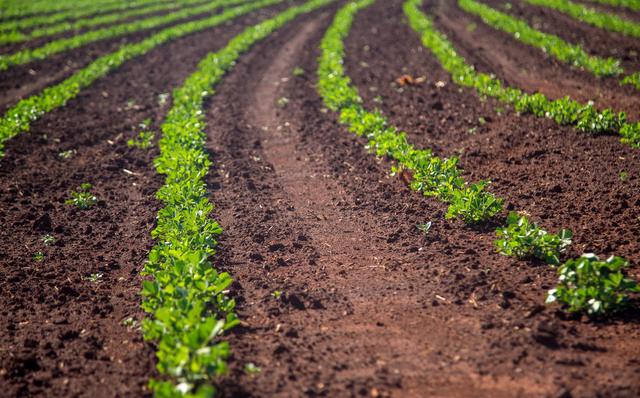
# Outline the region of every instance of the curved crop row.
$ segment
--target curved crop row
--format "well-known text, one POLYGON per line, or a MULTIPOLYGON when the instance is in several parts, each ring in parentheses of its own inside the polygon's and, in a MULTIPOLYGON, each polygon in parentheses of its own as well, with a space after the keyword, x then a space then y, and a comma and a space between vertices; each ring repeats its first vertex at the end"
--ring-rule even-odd
POLYGON ((452 76, 452 80, 460 85, 475 88, 479 94, 495 98, 504 103, 513 105, 516 111, 549 118, 562 125, 571 125, 576 127, 578 131, 595 134, 606 134, 617 133, 621 135, 621 141, 634 147, 640 147, 640 122, 627 122, 625 112, 616 113, 609 109, 598 111, 592 103, 582 104, 568 97, 552 100, 540 93, 528 94, 517 88, 505 86, 500 80, 491 75, 477 72, 474 67, 466 63, 465 59, 457 53, 453 45, 446 37, 434 27, 432 20, 419 10, 421 0, 411 0, 405 4, 405 12, 413 29, 420 35, 423 45, 432 51, 441 64, 452 76))
POLYGON ((634 37, 640 37, 640 24, 624 19, 616 15, 599 11, 581 4, 573 2, 569 0, 524 0, 527 2, 534 5, 550 8, 568 15, 575 19, 609 31, 615 32, 634 37))
MULTIPOLYGON (((407 141, 406 134, 389 125, 380 111, 370 112, 363 107, 361 98, 344 70, 344 39, 348 35, 355 13, 371 4, 376 0, 361 0, 350 4, 339 11, 323 39, 321 45, 322 51, 318 68, 318 90, 328 108, 339 113, 341 122, 347 125, 350 131, 369 140, 369 147, 379 156, 385 156, 398 162, 398 168, 394 167, 394 172, 407 170, 412 173, 411 188, 422 193, 426 196, 432 196, 450 204, 447 217, 460 216, 466 223, 477 223, 489 220, 502 210, 502 200, 485 191, 486 182, 468 185, 462 177, 462 170, 457 167, 458 158, 454 157, 443 159, 433 155, 430 150, 416 149, 407 141)), ((557 265, 559 255, 570 242, 571 232, 562 230, 560 235, 549 234, 524 218, 511 214, 507 220, 507 226, 497 230, 500 239, 496 243, 501 253, 522 258, 535 257, 557 265)))
POLYGON ((48 0, 16 1, 5 0, 2 6, 2 15, 0 16, 2 20, 26 18, 36 14, 43 14, 47 13, 53 15, 54 13, 65 12, 72 9, 79 9, 84 7, 91 3, 99 3, 105 5, 121 1, 119 0, 101 0, 103 1, 80 0, 76 1, 64 0, 53 2, 48 0))
POLYGON ((320 94, 329 109, 339 112, 341 122, 347 124, 350 130, 360 136, 366 136, 379 156, 388 156, 413 173, 412 188, 428 196, 434 196, 450 204, 448 217, 460 216, 466 223, 478 223, 488 220, 502 210, 502 201, 484 190, 488 182, 469 184, 461 177, 462 170, 457 167, 458 158, 441 159, 432 155, 431 151, 414 149, 407 141, 404 133, 399 133, 394 127, 388 126, 383 116, 377 112, 371 113, 362 107, 358 92, 350 84, 350 79, 345 76, 343 67, 344 49, 343 41, 350 28, 354 14, 360 9, 371 5, 376 0, 361 0, 349 4, 338 12, 333 23, 323 38, 321 46, 322 50, 318 72, 319 80, 318 87, 320 94))
POLYGON ((88 32, 72 37, 55 40, 35 49, 26 49, 12 54, 0 55, 0 71, 5 70, 12 66, 24 64, 37 60, 46 58, 52 55, 76 48, 95 41, 113 38, 140 31, 150 29, 201 14, 210 13, 218 9, 221 5, 247 2, 249 0, 229 0, 224 2, 215 1, 195 7, 185 9, 172 13, 108 27, 88 32))
POLYGON ((607 5, 618 7, 622 7, 630 9, 636 11, 640 11, 640 0, 589 0, 589 1, 602 4, 607 5))
POLYGON ((210 216, 213 207, 207 198, 207 191, 204 179, 211 164, 205 149, 206 138, 203 105, 205 98, 213 94, 215 86, 234 65, 239 56, 254 44, 299 15, 329 4, 332 0, 312 0, 302 5, 293 7, 272 18, 247 29, 230 41, 226 47, 205 57, 200 63, 197 71, 185 80, 184 85, 173 93, 174 103, 162 127, 163 136, 160 141, 160 155, 155 162, 158 172, 166 176, 165 184, 156 195, 164 204, 158 215, 158 225, 152 234, 158 243, 151 251, 143 273, 153 276, 153 280, 145 281, 142 293, 144 297, 143 309, 153 316, 144 320, 143 329, 145 339, 157 341, 158 370, 170 380, 152 380, 150 384, 157 397, 209 397, 214 395, 215 389, 210 383, 211 377, 223 373, 229 349, 227 343, 218 341, 219 334, 239 323, 233 311, 235 302, 227 298, 224 292, 231 282, 231 276, 216 271, 208 258, 215 254, 216 238, 222 229, 210 216))
POLYGON ((624 72, 620 65, 620 61, 613 58, 603 58, 589 55, 581 46, 568 43, 557 36, 539 31, 533 28, 525 21, 501 12, 491 7, 473 0, 458 0, 459 6, 464 10, 481 18, 487 25, 511 34, 518 40, 524 43, 538 48, 565 63, 585 69, 600 77, 617 76, 624 72))
MULTIPOLYGON (((379 156, 386 156, 398 162, 399 167, 413 172, 411 187, 428 196, 434 196, 442 200, 451 202, 447 216, 459 215, 465 222, 481 222, 501 212, 501 200, 484 191, 484 183, 474 184, 470 187, 463 181, 455 158, 443 159, 434 156, 431 151, 416 149, 407 141, 406 134, 389 125, 384 117, 378 112, 369 112, 363 107, 361 98, 344 71, 344 39, 348 34, 356 12, 372 4, 376 0, 360 0, 349 3, 337 13, 321 44, 322 50, 318 68, 318 90, 327 107, 339 113, 340 121, 348 126, 350 131, 369 140, 369 147, 379 156)), ((548 302, 558 301, 568 306, 569 311, 585 312, 593 316, 610 313, 622 307, 626 300, 626 293, 638 288, 634 282, 622 276, 621 269, 628 263, 618 258, 618 267, 607 272, 606 266, 598 267, 598 263, 569 282, 561 276, 559 286, 549 294, 548 302)), ((506 227, 498 228, 496 244, 500 253, 521 258, 537 257, 553 265, 559 265, 559 256, 571 242, 571 232, 563 230, 557 235, 547 233, 525 217, 511 213, 508 218, 506 227)), ((570 261, 558 269, 562 272, 570 273, 574 263, 570 261)), ((415 1, 409 0, 405 5, 405 11, 416 6, 415 1)))
POLYGON ((157 12, 177 10, 185 6, 197 4, 202 4, 205 0, 184 0, 178 4, 174 3, 167 3, 153 4, 140 8, 120 13, 104 14, 91 18, 82 19, 71 22, 64 22, 49 26, 37 28, 27 33, 18 32, 18 31, 0 35, 0 45, 10 43, 15 43, 53 35, 65 32, 71 30, 75 30, 113 23, 124 20, 128 18, 150 14, 157 12))
MULTIPOLYGON (((152 35, 141 42, 123 45, 115 52, 100 57, 59 84, 47 88, 40 93, 20 101, 14 106, 10 108, 0 120, 0 156, 2 158, 4 143, 9 139, 22 132, 28 131, 31 124, 46 113, 64 105, 70 100, 76 97, 80 91, 129 60, 147 53, 154 48, 162 44, 195 32, 210 28, 257 9, 278 3, 284 0, 263 0, 252 3, 245 4, 226 10, 220 14, 204 19, 190 22, 170 27, 152 35)), ((210 4, 217 7, 244 1, 242 0, 217 0, 210 4)))
MULTIPOLYGON (((83 18, 95 14, 101 13, 122 11, 143 6, 150 4, 171 3, 175 3, 175 0, 140 0, 124 1, 120 0, 110 1, 85 1, 73 2, 69 1, 57 2, 46 1, 39 7, 33 4, 29 10, 29 14, 38 14, 50 12, 55 12, 54 14, 42 15, 35 15, 23 18, 4 21, 0 22, 0 31, 10 31, 24 29, 28 29, 36 26, 53 24, 68 20, 83 18), (57 9, 50 7, 53 5, 59 5, 57 9)), ((3 17, 10 17, 10 10, 3 9, 3 17)))

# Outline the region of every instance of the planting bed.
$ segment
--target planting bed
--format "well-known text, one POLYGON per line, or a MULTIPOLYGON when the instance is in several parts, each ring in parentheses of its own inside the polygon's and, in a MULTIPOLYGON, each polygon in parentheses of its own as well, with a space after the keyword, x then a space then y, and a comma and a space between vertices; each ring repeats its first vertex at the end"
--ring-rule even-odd
MULTIPOLYGON (((126 61, 71 93, 67 100, 28 115, 5 113, 19 102, 82 72, 93 60, 167 29, 253 3, 225 0, 215 12, 100 41, 1 71, 0 172, 0 396, 318 397, 640 397, 639 290, 633 282, 640 280, 640 93, 635 87, 567 64, 468 13, 452 0, 266 1, 210 27, 169 39, 126 61), (568 270, 585 253, 623 258, 621 297, 607 301, 604 287, 593 301, 565 306, 558 270, 568 270), (530 104, 487 92, 483 72, 526 95, 540 92, 550 101, 568 96, 586 108, 568 108, 561 121, 530 104), (557 243, 540 256, 541 240, 531 244, 529 255, 506 251, 495 243, 498 229, 507 245, 519 243, 508 214, 515 211, 551 239, 572 238, 567 248, 557 243), (430 32, 442 32, 464 64, 431 52, 445 41, 430 32), (462 81, 457 73, 465 63, 476 69, 462 81), (28 132, 14 123, 14 115, 27 118, 28 132), (545 303, 549 290, 558 287, 556 302, 545 303), (611 123, 603 127, 592 125, 606 118, 611 109, 611 123)), ((610 32, 525 1, 476 0, 579 47, 592 56, 617 58, 626 74, 640 71, 638 38, 610 32)), ((28 6, 10 0, 0 23, 18 16, 66 12, 40 0, 28 6)), ((105 27, 109 24, 0 47, 2 55, 105 27)), ((638 12, 602 2, 575 1, 638 23, 638 12)), ((592 280, 610 287, 617 280, 603 269, 592 280)), ((131 21, 172 14, 164 11, 125 19, 131 21)))

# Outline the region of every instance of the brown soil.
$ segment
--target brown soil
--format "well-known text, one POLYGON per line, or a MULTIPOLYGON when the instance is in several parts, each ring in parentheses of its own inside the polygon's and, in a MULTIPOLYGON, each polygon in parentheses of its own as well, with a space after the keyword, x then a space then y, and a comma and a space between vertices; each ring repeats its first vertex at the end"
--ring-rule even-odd
MULTIPOLYGON (((512 7, 507 13, 526 20, 533 26, 542 31, 556 35, 571 43, 578 44, 591 54, 603 57, 613 57, 621 60, 624 68, 629 72, 640 71, 640 44, 637 39, 620 34, 600 29, 579 21, 559 12, 542 7, 531 6, 523 1, 515 1, 510 3, 512 7)), ((505 3, 495 0, 482 0, 487 4, 499 9, 505 3)))
MULTIPOLYGON (((635 237, 640 231, 637 209, 640 204, 637 176, 624 182, 619 180, 621 170, 637 170, 640 165, 637 152, 619 143, 616 137, 583 135, 570 128, 560 128, 550 121, 516 115, 508 111, 500 115, 495 112, 501 105, 491 101, 480 101, 473 91, 459 89, 406 25, 397 21, 402 19, 399 2, 366 10, 355 22, 347 47, 347 68, 365 99, 367 107, 380 107, 392 123, 408 132, 411 141, 418 146, 432 148, 441 156, 460 155, 469 180, 492 179, 492 191, 508 200, 508 207, 526 211, 552 230, 567 226, 576 233, 572 256, 591 251, 605 255, 624 255, 636 264, 640 256, 640 247, 635 237), (405 73, 415 76, 428 76, 423 85, 398 87, 394 79, 405 73), (383 14, 386 20, 372 29, 371 20, 382 21, 383 14), (445 87, 437 87, 435 82, 445 82, 445 87), (396 45, 402 39, 403 46, 396 45)), ((637 395, 640 387, 633 379, 639 370, 636 360, 618 351, 618 347, 626 346, 638 355, 636 313, 628 314, 630 322, 607 326, 562 320, 563 331, 556 335, 567 341, 554 347, 535 340, 525 341, 518 338, 522 328, 534 330, 537 322, 557 322, 557 315, 548 309, 530 317, 524 309, 542 302, 544 292, 553 282, 554 270, 506 260, 504 264, 498 255, 492 253, 492 232, 488 231, 466 241, 474 242, 477 251, 480 241, 485 245, 478 260, 502 286, 508 286, 523 306, 520 310, 510 308, 492 316, 518 319, 518 330, 504 329, 490 354, 486 356, 481 368, 498 374, 501 366, 511 367, 510 374, 520 370, 526 375, 548 374, 555 384, 572 391, 577 396, 606 396, 637 395), (598 342, 599 350, 585 352, 583 344, 598 342), (517 357, 518 353, 525 353, 524 365, 517 357), (614 376, 602 370, 618 368, 614 376), (578 380, 590 380, 591 386, 586 386, 578 380), (502 359, 496 363, 490 359, 493 355, 502 359), (510 354, 504 348, 510 346, 514 348, 510 354), (566 357, 581 358, 576 362, 566 357)), ((640 272, 636 266, 631 273, 637 276, 640 272)), ((560 82, 564 75, 555 77, 560 82)))
MULTIPOLYGON (((44 45, 51 41, 64 38, 68 38, 91 31, 105 28, 145 19, 169 14, 180 8, 167 11, 159 11, 138 16, 123 19, 117 22, 92 26, 75 30, 69 30, 53 35, 37 38, 30 40, 17 43, 6 44, 0 45, 0 53, 5 54, 11 54, 21 50, 34 49, 44 45)), ((29 34, 33 29, 32 28, 24 30, 24 33, 29 34)), ((178 21, 171 24, 185 22, 185 20, 180 20, 178 21)), ((155 28, 156 31, 166 26, 155 28)), ((148 34, 148 30, 142 32, 148 34)), ((193 17, 198 19, 198 16, 193 17)))
POLYGON ((507 33, 484 24, 481 19, 465 12, 458 7, 455 1, 425 1, 425 8, 429 14, 435 15, 436 27, 446 33, 464 58, 481 72, 492 73, 510 85, 521 88, 528 92, 540 92, 554 99, 568 95, 583 103, 593 100, 599 108, 610 107, 617 111, 624 111, 634 120, 640 118, 638 96, 638 92, 634 87, 627 85, 621 87, 618 78, 598 78, 590 72, 574 69, 539 50, 519 41, 507 33))
POLYGON ((154 373, 154 349, 143 341, 138 327, 127 327, 121 322, 128 317, 141 321, 140 296, 141 279, 139 273, 152 244, 150 235, 158 208, 154 195, 163 182, 153 168, 152 158, 158 153, 127 148, 126 141, 137 133, 139 123, 150 117, 157 129, 171 103, 160 106, 158 96, 180 85, 207 53, 221 47, 244 27, 255 24, 283 7, 273 7, 221 27, 180 39, 126 64, 82 93, 65 107, 51 113, 33 125, 30 134, 23 134, 8 142, 0 171, 0 250, 3 254, 0 271, 0 308, 0 374, 4 396, 144 396, 147 381, 154 373), (100 201, 94 209, 81 211, 63 203, 82 182, 91 182, 100 201), (57 153, 74 148, 77 152, 70 160, 62 161, 57 153), (55 245, 47 247, 40 240, 47 233, 58 239, 55 245), (86 279, 93 273, 103 273, 102 281, 94 284, 86 279), (39 250, 45 254, 44 262, 34 262, 31 256, 39 250), (130 109, 125 106, 131 99, 137 104, 130 109), (181 57, 166 57, 179 51, 181 57))
POLYGON ((631 10, 631 9, 625 7, 602 4, 596 1, 582 0, 575 0, 574 2, 584 5, 588 7, 596 10, 600 12, 606 13, 613 14, 621 18, 634 22, 640 22, 640 12, 631 10))
MULTIPOLYGON (((447 206, 411 191, 401 179, 389 175, 391 163, 367 153, 364 141, 347 132, 324 107, 315 87, 319 43, 339 4, 298 19, 259 44, 236 65, 207 104, 208 147, 215 165, 207 178, 215 217, 224 228, 216 266, 234 275, 233 292, 243 324, 227 335, 233 351, 229 375, 218 381, 224 397, 352 396, 435 397, 634 397, 640 395, 640 351, 637 309, 605 323, 566 317, 557 308, 543 306, 546 291, 556 282, 552 268, 497 255, 493 246, 494 226, 474 229, 444 218, 447 206), (432 221, 428 235, 421 234, 415 224, 432 221), (243 370, 251 362, 262 369, 251 376, 243 370), (307 71, 301 77, 291 75, 297 65, 307 71)), ((0 236, 0 252, 8 253, 0 272, 4 311, 0 320, 1 371, 7 395, 74 396, 139 396, 153 368, 153 349, 141 341, 138 330, 128 330, 120 321, 129 315, 139 319, 139 270, 148 250, 157 204, 152 195, 162 182, 150 164, 155 153, 129 149, 124 144, 141 120, 151 116, 157 127, 169 105, 158 106, 157 96, 178 86, 204 54, 218 47, 241 28, 238 23, 174 42, 128 64, 34 126, 33 133, 10 141, 0 169, 0 223, 7 226, 0 236), (62 204, 71 189, 89 179, 103 202, 85 213, 62 204), (39 239, 48 230, 43 214, 48 213, 58 246, 42 248, 39 239), (77 155, 64 163, 56 158, 57 151, 77 147, 77 155), (103 271, 103 282, 93 285, 80 277, 103 271), (42 264, 28 260, 35 249, 45 251, 42 264), (123 108, 133 98, 140 107, 123 108), (46 132, 48 141, 33 139, 46 132)), ((612 136, 588 136, 540 119, 496 111, 499 105, 456 87, 404 20, 400 0, 387 0, 359 13, 347 42, 347 69, 369 108, 380 107, 391 122, 407 131, 412 142, 447 157, 460 152, 467 179, 492 178, 492 190, 507 199, 509 207, 527 211, 548 228, 572 227, 576 235, 571 257, 585 251, 623 255, 638 265, 639 257, 640 157, 612 136), (398 87, 394 80, 402 74, 427 77, 421 85, 398 87), (624 168, 630 177, 623 183, 618 176, 624 168)), ((557 68, 553 77, 561 82, 570 70, 557 68)), ((640 267, 632 267, 631 275, 640 279, 640 267)))
MULTIPOLYGON (((38 93, 46 87, 59 83, 87 65, 98 57, 115 51, 124 44, 141 41, 167 27, 213 15, 209 13, 196 16, 158 27, 111 39, 96 41, 83 46, 23 65, 14 66, 5 71, 0 71, 0 90, 3 94, 0 98, 0 111, 4 113, 7 109, 19 100, 38 93)), ((12 53, 24 47, 36 47, 33 41, 14 45, 8 53, 12 53)), ((48 39, 44 38, 35 41, 42 45, 48 39)), ((281 9, 282 5, 274 8, 281 9)), ((164 53, 165 58, 168 53, 164 53)), ((188 47, 184 49, 189 51, 188 47)))

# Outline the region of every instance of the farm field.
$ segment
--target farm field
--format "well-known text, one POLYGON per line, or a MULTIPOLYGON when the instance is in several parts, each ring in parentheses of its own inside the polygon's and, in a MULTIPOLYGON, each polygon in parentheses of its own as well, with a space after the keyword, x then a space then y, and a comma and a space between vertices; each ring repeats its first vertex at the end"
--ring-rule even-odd
POLYGON ((0 396, 17 397, 640 397, 640 101, 640 3, 635 0, 63 0, 3 0, 0 9, 0 396))

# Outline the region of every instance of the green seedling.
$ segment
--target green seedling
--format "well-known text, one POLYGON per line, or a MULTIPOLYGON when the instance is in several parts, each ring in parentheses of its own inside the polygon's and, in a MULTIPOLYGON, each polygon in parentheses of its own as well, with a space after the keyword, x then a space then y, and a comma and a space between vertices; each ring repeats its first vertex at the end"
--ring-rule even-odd
POLYGON ((86 277, 83 277, 83 279, 92 283, 98 283, 102 281, 103 275, 102 273, 93 273, 86 277))
POLYGON ((245 373, 249 375, 253 375, 257 374, 261 372, 261 368, 257 366, 253 363, 247 363, 245 366, 245 373))
POLYGON ((293 76, 298 77, 302 76, 305 74, 305 70, 302 68, 298 66, 296 66, 293 70, 292 72, 293 76))
POLYGON ((281 298, 282 294, 282 292, 278 290, 276 290, 270 294, 277 300, 279 300, 281 298))
POLYGON ((73 157, 77 152, 75 149, 71 149, 69 150, 63 151, 58 153, 58 157, 63 160, 67 160, 73 157))
POLYGON ((625 171, 621 171, 619 174, 619 180, 622 182, 624 182, 628 180, 628 173, 625 171))
POLYGON ((417 229, 425 235, 427 235, 429 232, 433 222, 429 221, 428 222, 419 224, 416 225, 417 229))
POLYGON ((638 284, 633 280, 624 276, 622 270, 629 265, 625 259, 613 256, 602 262, 595 254, 584 254, 580 258, 569 260, 558 269, 559 278, 557 286, 549 291, 546 302, 551 303, 557 302, 566 307, 569 312, 576 313, 585 313, 592 317, 598 317, 608 315, 625 308, 629 300, 628 294, 640 292, 638 284))
POLYGON ((453 191, 446 217, 448 218, 459 217, 467 224, 477 224, 486 221, 494 216, 502 210, 503 200, 484 190, 488 182, 484 181, 479 183, 471 184, 470 186, 459 189, 453 191))
POLYGON ((137 327, 139 323, 138 322, 135 318, 131 317, 126 317, 122 322, 123 326, 124 326, 129 329, 132 329, 137 327))
POLYGON ((284 97, 280 97, 277 101, 277 105, 282 108, 286 106, 290 101, 288 98, 284 97))
POLYGON ((42 251, 38 251, 33 254, 32 259, 37 262, 42 262, 44 259, 44 254, 42 251))
POLYGON ((162 93, 158 95, 158 104, 159 106, 163 106, 167 103, 170 96, 170 94, 168 93, 162 93))
POLYGON ((97 197, 90 192, 92 185, 88 183, 84 183, 80 186, 78 191, 71 191, 71 199, 66 200, 66 204, 73 205, 82 210, 88 209, 93 206, 97 203, 97 197))
POLYGON ((142 149, 146 149, 150 148, 153 144, 153 140, 155 137, 155 133, 151 131, 141 131, 136 138, 127 141, 127 147, 134 147, 142 149))
POLYGON ((56 241, 55 237, 49 234, 47 234, 42 237, 42 241, 46 247, 54 244, 56 241))

